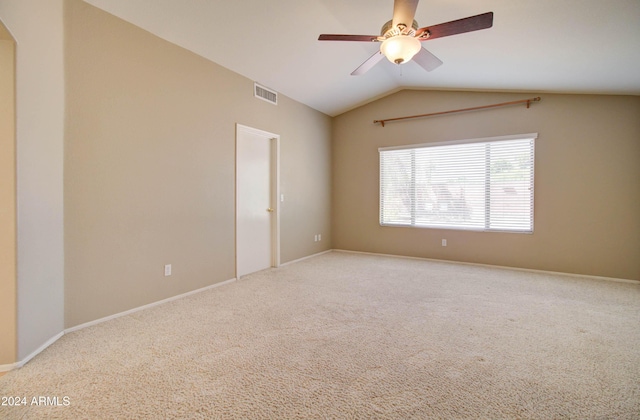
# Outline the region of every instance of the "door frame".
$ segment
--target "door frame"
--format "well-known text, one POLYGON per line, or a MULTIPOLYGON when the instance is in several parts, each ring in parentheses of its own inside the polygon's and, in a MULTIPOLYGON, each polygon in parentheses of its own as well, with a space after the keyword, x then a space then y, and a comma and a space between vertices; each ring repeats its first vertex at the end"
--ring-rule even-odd
POLYGON ((238 203, 238 173, 239 167, 238 162, 239 158, 238 153, 238 138, 241 132, 258 135, 270 141, 270 169, 271 175, 270 190, 270 198, 271 206, 274 210, 271 219, 271 267, 280 267, 280 168, 280 135, 269 132, 244 125, 236 123, 235 160, 235 178, 234 182, 235 186, 234 190, 235 200, 234 228, 235 240, 235 277, 238 278, 238 214, 239 210, 238 203))

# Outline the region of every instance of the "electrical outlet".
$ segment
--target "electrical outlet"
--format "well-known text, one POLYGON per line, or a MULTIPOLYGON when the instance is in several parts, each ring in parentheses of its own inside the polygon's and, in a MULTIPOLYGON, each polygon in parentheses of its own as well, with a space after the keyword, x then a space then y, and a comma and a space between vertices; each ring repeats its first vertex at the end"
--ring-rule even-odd
POLYGON ((171 264, 168 264, 164 266, 164 275, 166 276, 170 276, 172 273, 172 268, 171 264))
POLYGON ((314 235, 314 242, 317 242, 318 240, 318 235, 314 235))
POLYGON ((445 247, 447 246, 447 239, 442 239, 442 246, 445 247))

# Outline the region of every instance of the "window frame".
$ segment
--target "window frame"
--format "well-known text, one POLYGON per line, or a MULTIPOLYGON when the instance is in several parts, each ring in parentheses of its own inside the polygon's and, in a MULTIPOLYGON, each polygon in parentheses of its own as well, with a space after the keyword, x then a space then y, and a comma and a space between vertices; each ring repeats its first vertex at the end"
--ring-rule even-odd
MULTIPOLYGON (((379 157, 379 221, 381 227, 399 227, 425 229, 436 229, 459 230, 482 232, 495 232, 529 234, 533 234, 534 230, 535 212, 535 155, 536 141, 538 137, 538 133, 527 133, 522 134, 447 141, 415 144, 383 147, 378 147, 379 157), (487 227, 487 222, 485 221, 484 227, 445 225, 437 225, 415 224, 415 210, 412 205, 411 223, 391 223, 383 221, 383 171, 382 156, 385 151, 422 149, 426 148, 448 146, 462 145, 480 143, 494 143, 511 140, 528 140, 532 141, 531 154, 531 181, 530 185, 531 195, 531 205, 530 229, 526 230, 487 227)), ((415 189, 415 184, 412 184, 410 188, 415 189)))

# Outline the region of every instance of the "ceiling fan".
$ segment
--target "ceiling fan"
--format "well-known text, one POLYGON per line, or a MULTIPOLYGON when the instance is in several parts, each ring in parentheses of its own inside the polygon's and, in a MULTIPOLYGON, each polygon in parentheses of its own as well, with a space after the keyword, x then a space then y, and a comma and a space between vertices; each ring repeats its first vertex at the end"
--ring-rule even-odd
POLYGON ((323 34, 319 36, 318 41, 347 41, 370 42, 381 42, 380 49, 350 74, 353 75, 361 75, 369 70, 385 56, 392 62, 398 65, 413 60, 427 71, 431 71, 443 64, 441 60, 420 45, 422 41, 484 29, 492 27, 493 21, 493 11, 436 25, 420 28, 414 18, 419 0, 394 0, 393 19, 383 25, 380 36, 372 35, 357 35, 323 34))

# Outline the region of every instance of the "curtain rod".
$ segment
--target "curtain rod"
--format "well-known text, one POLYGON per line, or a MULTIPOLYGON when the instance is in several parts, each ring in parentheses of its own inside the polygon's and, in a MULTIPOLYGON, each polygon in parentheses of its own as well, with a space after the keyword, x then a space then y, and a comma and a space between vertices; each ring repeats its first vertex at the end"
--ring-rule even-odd
POLYGON ((454 113, 468 111, 484 109, 505 106, 523 103, 526 103, 527 108, 529 108, 531 103, 540 101, 542 97, 536 97, 532 98, 501 103, 468 108, 445 111, 432 113, 401 117, 378 120, 374 120, 374 124, 377 123, 381 123, 382 127, 384 127, 386 122, 393 121, 424 117, 454 113))

